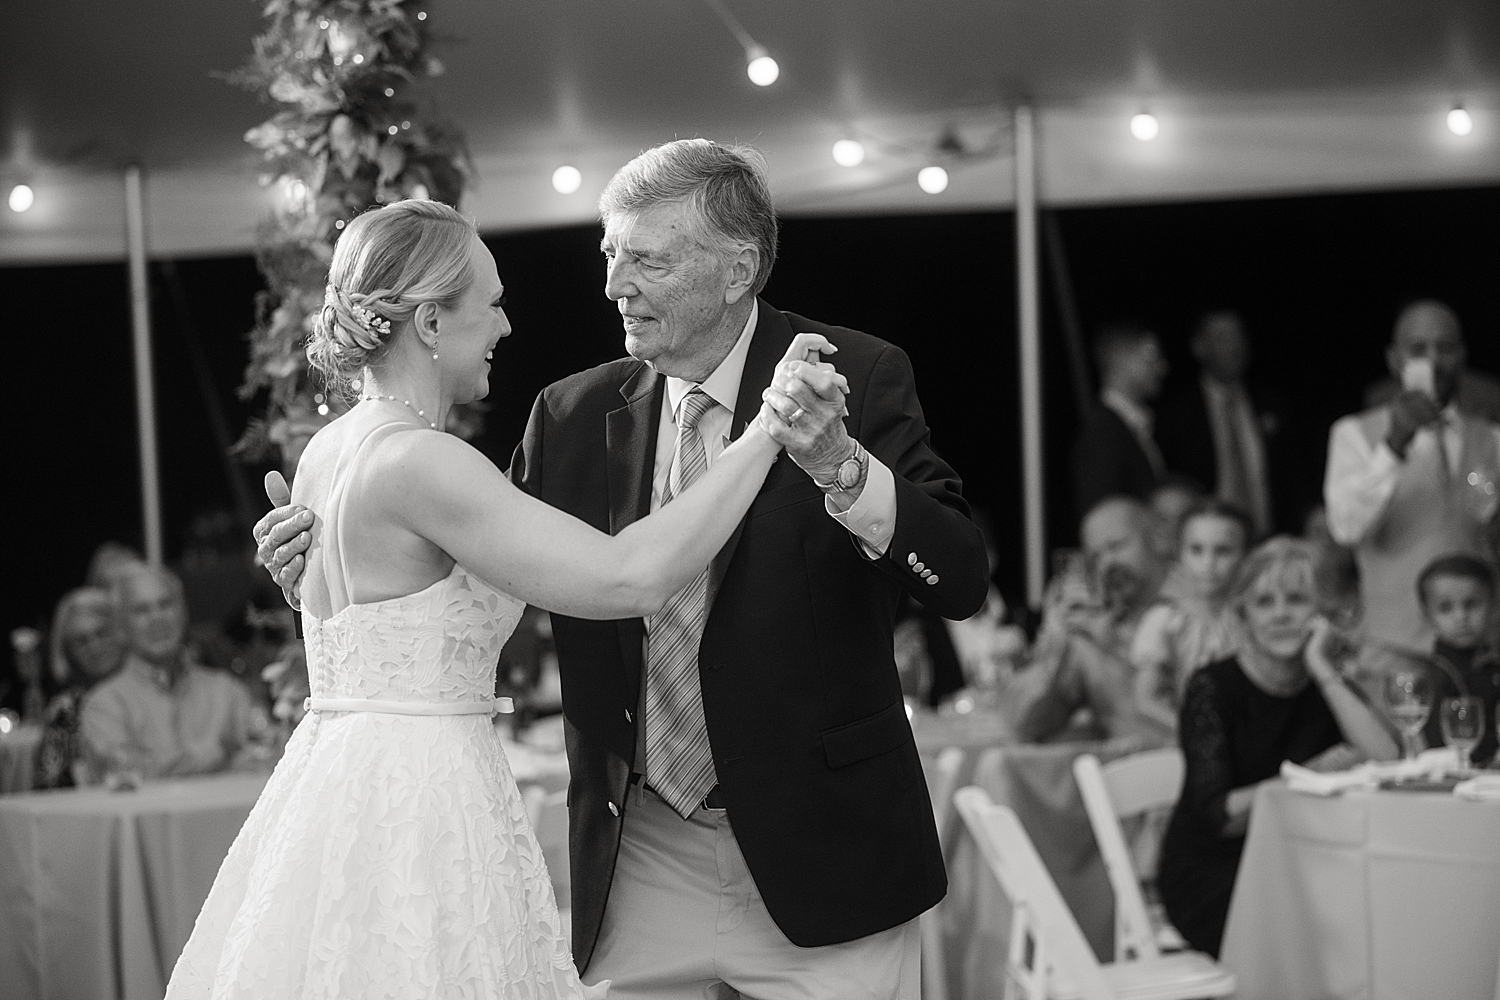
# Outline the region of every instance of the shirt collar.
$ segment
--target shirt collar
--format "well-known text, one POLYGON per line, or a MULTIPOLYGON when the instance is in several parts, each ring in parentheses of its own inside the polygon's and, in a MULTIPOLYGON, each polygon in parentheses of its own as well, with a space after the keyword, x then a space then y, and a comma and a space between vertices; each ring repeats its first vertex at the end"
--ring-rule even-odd
POLYGON ((1105 388, 1101 394, 1101 401, 1120 416, 1133 430, 1150 436, 1153 419, 1151 411, 1113 388, 1105 388))
MULTIPOLYGON (((163 692, 170 692, 175 688, 170 672, 164 668, 145 660, 135 653, 129 653, 124 667, 163 692)), ((185 678, 189 670, 189 664, 185 663, 177 678, 178 684, 185 678)))
POLYGON ((682 398, 695 386, 699 387, 716 402, 732 414, 734 410, 741 383, 750 343, 757 325, 758 315, 758 300, 752 302, 752 308, 744 329, 733 347, 716 369, 701 384, 671 376, 667 377, 667 397, 675 421, 682 398))

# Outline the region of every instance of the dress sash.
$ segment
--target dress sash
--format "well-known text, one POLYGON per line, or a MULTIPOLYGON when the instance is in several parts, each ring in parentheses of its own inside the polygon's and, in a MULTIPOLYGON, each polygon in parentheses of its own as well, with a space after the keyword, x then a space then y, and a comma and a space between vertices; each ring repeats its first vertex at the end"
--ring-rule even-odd
POLYGON ((503 697, 480 701, 427 702, 308 697, 304 702, 304 711, 388 714, 415 716, 478 715, 508 714, 514 711, 512 698, 503 697))

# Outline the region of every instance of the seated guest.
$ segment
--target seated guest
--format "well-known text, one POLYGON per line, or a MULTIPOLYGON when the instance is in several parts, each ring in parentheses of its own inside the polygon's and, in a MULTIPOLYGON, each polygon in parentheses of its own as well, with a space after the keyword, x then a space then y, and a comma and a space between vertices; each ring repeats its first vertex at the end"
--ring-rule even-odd
POLYGON ((1500 705, 1500 660, 1492 644, 1486 641, 1493 621, 1496 586, 1495 571, 1484 561, 1462 554, 1437 558, 1422 571, 1416 584, 1421 608, 1435 635, 1432 660, 1438 669, 1434 673, 1434 706, 1423 733, 1429 746, 1443 746, 1439 706, 1442 699, 1466 695, 1478 696, 1484 703, 1485 721, 1483 736, 1472 753, 1472 760, 1481 764, 1495 757, 1497 710, 1500 705))
POLYGON ((1493 485, 1500 476, 1500 424, 1461 412, 1454 400, 1467 355, 1456 315, 1445 304, 1429 300, 1410 304, 1398 317, 1386 361, 1405 389, 1388 404, 1338 420, 1332 427, 1324 488, 1329 528, 1336 541, 1354 548, 1360 571, 1363 637, 1381 645, 1425 654, 1433 635, 1416 601, 1415 580, 1422 568, 1439 555, 1456 552, 1480 555, 1487 551, 1497 505, 1493 485))
POLYGON ((1187 513, 1205 499, 1205 494, 1195 480, 1183 475, 1170 474, 1151 491, 1147 499, 1148 506, 1157 517, 1160 524, 1163 538, 1174 540, 1180 536, 1182 522, 1187 513))
POLYGON ((1037 643, 1027 666, 1017 672, 1004 691, 1004 701, 1018 738, 1026 742, 1041 742, 1064 732, 1080 709, 1089 709, 1101 737, 1132 735, 1157 743, 1169 737, 1170 731, 1141 717, 1135 706, 1134 671, 1128 659, 1135 632, 1146 610, 1155 603, 1169 565, 1160 548, 1155 518, 1141 500, 1116 496, 1099 503, 1084 519, 1080 532, 1084 549, 1085 579, 1058 578, 1050 590, 1037 643))
POLYGON ((96 687, 83 702, 81 733, 86 754, 92 767, 102 775, 135 775, 150 778, 212 772, 227 768, 246 741, 251 704, 247 689, 226 674, 205 670, 188 659, 184 645, 187 612, 181 582, 170 570, 142 565, 120 575, 113 593, 114 605, 126 638, 127 656, 118 673, 96 687))
POLYGON ((1239 641, 1238 615, 1228 604, 1228 589, 1255 533, 1248 515, 1237 507, 1218 500, 1204 500, 1188 512, 1182 523, 1170 598, 1150 609, 1143 618, 1130 653, 1136 672, 1136 702, 1142 714, 1175 731, 1185 683, 1198 668, 1234 655, 1239 641))
POLYGON ((1243 620, 1244 640, 1237 655, 1199 669, 1188 682, 1179 721, 1179 738, 1186 760, 1184 785, 1162 845, 1157 886, 1171 921, 1193 948, 1217 957, 1257 783, 1276 777, 1283 759, 1315 767, 1322 761, 1349 760, 1349 744, 1363 756, 1388 761, 1399 755, 1396 743, 1368 703, 1342 677, 1327 654, 1332 627, 1318 613, 1316 550, 1304 541, 1281 536, 1262 544, 1239 566, 1229 599, 1243 620))
POLYGON ((1159 393, 1168 368, 1156 335, 1142 326, 1106 326, 1096 336, 1092 344, 1101 384, 1100 397, 1086 417, 1072 452, 1075 509, 1080 517, 1108 496, 1125 495, 1144 501, 1167 472, 1153 435, 1154 418, 1149 403, 1159 393))
POLYGON ((50 669, 58 690, 47 704, 43 736, 36 757, 34 787, 39 789, 69 787, 85 782, 77 779, 84 777, 79 742, 80 710, 85 694, 119 668, 126 650, 116 621, 110 594, 98 588, 84 587, 69 592, 60 600, 54 613, 51 634, 50 669))

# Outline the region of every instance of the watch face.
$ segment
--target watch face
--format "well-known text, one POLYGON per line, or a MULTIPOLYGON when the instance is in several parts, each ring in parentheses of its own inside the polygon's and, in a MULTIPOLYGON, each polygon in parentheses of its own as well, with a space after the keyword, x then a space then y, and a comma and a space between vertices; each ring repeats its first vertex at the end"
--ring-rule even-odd
POLYGON ((859 478, 860 464, 856 458, 850 458, 840 465, 837 479, 840 486, 846 489, 851 488, 857 484, 859 478))

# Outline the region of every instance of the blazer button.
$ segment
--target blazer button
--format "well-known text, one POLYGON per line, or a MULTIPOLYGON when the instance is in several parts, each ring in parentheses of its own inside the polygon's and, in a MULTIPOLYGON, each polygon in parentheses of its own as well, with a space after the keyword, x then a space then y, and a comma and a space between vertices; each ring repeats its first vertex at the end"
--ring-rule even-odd
POLYGON ((923 562, 916 562, 912 567, 914 571, 920 573, 925 568, 923 562))
POLYGON ((909 566, 914 566, 917 562, 917 556, 915 552, 911 552, 908 556, 907 562, 909 566))
POLYGON ((608 809, 613 816, 618 817, 619 815, 619 809, 612 801, 607 803, 608 809))
POLYGON ((927 585, 936 585, 939 581, 938 575, 934 574, 926 578, 927 585))

